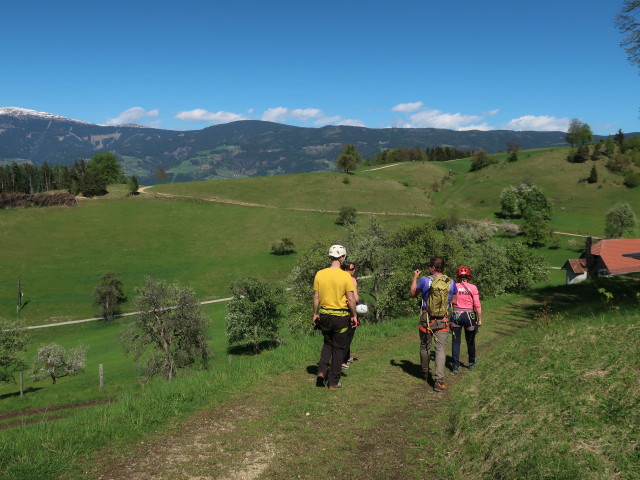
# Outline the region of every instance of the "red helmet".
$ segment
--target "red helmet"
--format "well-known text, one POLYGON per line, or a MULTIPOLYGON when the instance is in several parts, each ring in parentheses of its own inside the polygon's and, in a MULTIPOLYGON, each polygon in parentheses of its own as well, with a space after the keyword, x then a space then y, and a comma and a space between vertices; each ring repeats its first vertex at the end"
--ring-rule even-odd
POLYGON ((470 277, 471 275, 470 269, 469 268, 465 266, 462 266, 458 268, 457 272, 457 276, 460 277, 465 276, 470 277))

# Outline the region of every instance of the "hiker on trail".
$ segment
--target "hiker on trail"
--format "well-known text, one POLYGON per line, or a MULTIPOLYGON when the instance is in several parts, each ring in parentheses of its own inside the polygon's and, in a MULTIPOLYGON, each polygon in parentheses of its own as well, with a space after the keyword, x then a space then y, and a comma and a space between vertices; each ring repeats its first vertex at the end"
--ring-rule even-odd
POLYGON ((466 368, 472 369, 477 362, 476 353, 475 338, 478 331, 478 327, 482 325, 481 306, 479 295, 477 287, 469 282, 472 273, 468 267, 462 266, 457 270, 457 284, 456 282, 457 292, 455 302, 453 305, 453 316, 450 324, 453 336, 452 341, 452 373, 456 375, 459 371, 460 363, 459 359, 460 351, 462 329, 464 329, 469 361, 466 368))
MULTIPOLYGON (((347 348, 345 350, 342 367, 344 369, 348 369, 350 365, 354 360, 354 358, 351 354, 350 348, 352 343, 355 332, 357 326, 360 326, 360 322, 358 319, 356 327, 349 326, 348 335, 349 336, 347 348)), ((342 265, 342 269, 349 273, 351 277, 354 287, 354 296, 356 304, 360 301, 360 299, 357 286, 358 284, 355 274, 356 267, 353 262, 344 262, 342 265)))
POLYGON ((410 291, 412 297, 417 297, 418 291, 422 293, 421 315, 419 323, 420 349, 420 361, 423 378, 429 382, 429 373, 430 351, 432 340, 435 344, 435 360, 436 366, 433 387, 434 391, 439 392, 445 389, 444 377, 446 358, 446 344, 449 332, 449 307, 457 291, 455 281, 443 274, 445 263, 442 257, 437 256, 431 258, 428 265, 430 275, 419 278, 421 273, 419 269, 414 270, 410 291))
POLYGON ((351 276, 340 267, 347 255, 346 249, 341 245, 331 245, 328 254, 331 262, 330 266, 317 272, 314 279, 313 310, 313 326, 322 330, 324 341, 318 366, 317 381, 317 386, 323 386, 325 381, 331 390, 342 387, 339 381, 344 356, 344 352, 348 345, 348 326, 356 327, 357 323, 356 303, 354 293, 354 284, 351 276))

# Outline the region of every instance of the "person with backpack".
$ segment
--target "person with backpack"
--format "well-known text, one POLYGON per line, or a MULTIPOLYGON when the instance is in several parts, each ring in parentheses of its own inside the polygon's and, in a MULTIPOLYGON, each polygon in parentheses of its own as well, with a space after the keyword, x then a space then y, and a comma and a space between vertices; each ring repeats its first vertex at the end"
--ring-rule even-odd
POLYGON ((469 361, 466 368, 472 369, 477 362, 475 340, 476 335, 478 331, 478 327, 482 325, 481 306, 479 295, 477 287, 468 281, 471 276, 471 272, 469 268, 465 266, 461 266, 457 271, 457 281, 456 285, 457 289, 456 299, 453 305, 453 317, 450 323, 453 335, 452 344, 452 373, 455 374, 459 373, 460 362, 459 358, 460 354, 461 336, 463 327, 467 348, 469 361))
MULTIPOLYGON (((349 369, 350 365, 354 360, 354 358, 351 354, 351 346, 355 332, 356 327, 361 325, 359 320, 355 327, 350 326, 348 332, 348 336, 349 336, 347 348, 345 350, 343 362, 342 367, 344 369, 349 369)), ((357 305, 360 300, 358 292, 358 283, 355 274, 356 266, 353 262, 349 262, 345 261, 342 265, 342 269, 349 273, 352 279, 354 287, 354 297, 357 305)))
POLYGON ((430 351, 432 340, 435 345, 435 359, 436 367, 433 388, 436 393, 445 389, 444 377, 446 358, 446 344, 449 332, 449 309, 457 291, 455 282, 449 277, 443 274, 445 263, 442 257, 437 256, 431 258, 428 265, 430 275, 419 278, 421 273, 419 269, 414 270, 410 291, 411 297, 416 297, 418 292, 422 292, 421 314, 419 323, 420 349, 420 362, 423 378, 428 381, 429 373, 430 351))
POLYGON ((318 271, 315 276, 313 287, 313 325, 323 331, 324 341, 318 366, 316 386, 324 386, 325 380, 330 390, 343 387, 339 380, 342 367, 344 352, 348 345, 348 326, 355 327, 357 323, 356 303, 354 295, 354 284, 350 274, 340 268, 347 255, 346 249, 341 245, 332 245, 328 253, 331 263, 329 267, 318 271))

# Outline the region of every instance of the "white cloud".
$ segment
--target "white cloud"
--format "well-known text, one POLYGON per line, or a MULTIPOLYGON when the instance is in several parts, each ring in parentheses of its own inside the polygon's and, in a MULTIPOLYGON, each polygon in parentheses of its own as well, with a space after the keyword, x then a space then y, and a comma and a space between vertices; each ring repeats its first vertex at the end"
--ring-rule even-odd
MULTIPOLYGON (((106 122, 107 125, 119 125, 136 123, 140 123, 140 120, 147 117, 157 117, 159 114, 159 110, 155 109, 147 111, 140 107, 134 107, 121 112, 118 116, 114 118, 108 118, 106 122)), ((158 124, 157 120, 154 124, 158 124)))
POLYGON ((176 119, 188 122, 201 122, 208 123, 213 125, 227 123, 240 120, 245 120, 248 118, 244 115, 228 112, 220 111, 213 113, 203 109, 196 109, 189 111, 185 111, 178 113, 175 117, 176 119))
POLYGON ((460 127, 456 130, 461 131, 468 131, 473 130, 488 131, 495 130, 495 127, 493 127, 484 122, 484 123, 472 125, 468 125, 460 127))
POLYGON ((420 109, 424 106, 423 102, 415 102, 413 103, 402 103, 397 105, 392 108, 391 107, 391 111, 394 111, 406 113, 410 113, 416 111, 420 109))
POLYGON ((261 119, 267 121, 278 122, 282 123, 290 119, 305 122, 311 119, 322 117, 324 115, 322 110, 316 108, 290 109, 279 106, 281 107, 270 108, 263 112, 261 119))
POLYGON ((503 129, 523 131, 521 130, 546 131, 567 131, 570 121, 568 118, 558 118, 551 116, 539 116, 527 115, 514 119, 513 119, 503 125, 503 129))
POLYGON ((501 111, 498 109, 494 109, 486 112, 484 113, 489 116, 493 116, 499 113, 501 111))
POLYGON ((361 120, 355 119, 343 119, 335 122, 335 125, 351 126, 366 127, 366 126, 361 120))
POLYGON ((296 119, 301 120, 307 120, 313 118, 317 118, 323 115, 323 113, 321 110, 313 108, 307 108, 305 109, 294 109, 290 111, 290 116, 296 119))
POLYGON ((284 107, 277 107, 273 108, 270 108, 262 114, 261 120, 265 121, 278 122, 283 122, 287 117, 288 109, 284 107))
POLYGON ((438 110, 426 110, 410 115, 410 123, 413 128, 439 128, 459 130, 468 126, 474 122, 478 122, 484 119, 484 117, 475 115, 466 115, 458 113, 452 114, 442 112, 438 110))
POLYGON ((314 125, 321 126, 332 124, 335 124, 341 120, 342 120, 342 117, 338 115, 334 116, 328 116, 322 117, 318 119, 314 122, 314 125))

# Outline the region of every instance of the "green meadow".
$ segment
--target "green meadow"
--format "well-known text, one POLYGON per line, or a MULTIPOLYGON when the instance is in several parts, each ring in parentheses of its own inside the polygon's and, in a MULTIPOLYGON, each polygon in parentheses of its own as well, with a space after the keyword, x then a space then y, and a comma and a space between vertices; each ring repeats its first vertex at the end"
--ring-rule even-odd
MULTIPOLYGON (((119 340, 126 318, 30 330, 29 359, 41 343, 56 342, 67 348, 87 345, 86 373, 52 382, 25 380, 26 396, 18 397, 16 385, 0 385, 0 475, 7 478, 98 478, 108 467, 95 452, 136 457, 135 443, 172 434, 202 409, 218 408, 223 414, 237 404, 256 407, 256 424, 224 434, 224 444, 237 446, 216 460, 220 478, 229 478, 243 451, 251 451, 262 429, 279 429, 276 451, 319 441, 322 453, 316 459, 283 457, 260 478, 345 478, 331 474, 337 466, 354 478, 423 478, 425 471, 449 478, 462 478, 454 458, 434 439, 450 444, 469 443, 472 454, 460 468, 467 478, 521 478, 528 467, 535 473, 529 478, 607 478, 609 471, 624 479, 638 472, 639 456, 624 445, 635 441, 631 431, 612 432, 614 422, 638 422, 637 375, 620 375, 625 368, 637 368, 638 277, 619 278, 573 287, 564 287, 564 270, 551 270, 549 280, 525 296, 505 296, 484 302, 487 326, 479 340, 488 364, 454 382, 449 393, 456 401, 435 403, 440 423, 433 425, 408 402, 412 399, 427 408, 423 384, 413 377, 411 363, 418 360, 413 318, 362 327, 356 345, 361 359, 350 372, 337 402, 309 386, 321 338, 292 336, 283 330, 285 344, 256 356, 229 354, 224 333, 225 302, 202 306, 209 319, 208 343, 214 355, 210 371, 183 372, 170 384, 162 380, 140 383, 132 361, 124 355, 119 340), (357 453, 364 445, 374 453, 377 447, 363 440, 377 438, 391 446, 398 463, 364 465, 357 453), (321 424, 333 415, 348 415, 357 434, 348 440, 322 431, 321 424), (560 435, 557 428, 534 428, 534 422, 555 426, 554 419, 580 439, 603 434, 605 440, 574 445, 571 433, 560 435), (558 462, 558 476, 553 477, 545 448, 551 441, 553 454, 568 453, 571 460, 558 462), (433 466, 426 456, 411 468, 409 452, 440 451, 443 459, 433 466), (395 418, 408 428, 393 435, 388 418, 395 418), (333 446, 344 441, 344 459, 336 462, 333 446), (297 416, 303 411, 323 412, 306 423, 297 416), (613 292, 614 302, 607 305, 597 286, 613 292), (98 365, 104 365, 105 389, 98 388, 98 365), (582 400, 579 406, 570 406, 572 391, 582 400), (611 342, 605 339, 617 332, 622 336, 611 342), (465 409, 475 413, 467 417, 458 413, 465 409), (380 476, 365 476, 378 467, 380 476), (585 421, 573 421, 571 415, 586 417, 585 421), (623 402, 625 410, 616 409, 614 402, 623 402), (511 424, 502 418, 515 412, 511 424), (491 461, 474 471, 483 458, 491 461), (536 452, 531 461, 525 458, 528 451, 536 452), (524 395, 530 403, 517 404, 524 395)), ((271 256, 270 245, 284 237, 291 238, 300 252, 318 240, 329 243, 343 236, 344 228, 334 224, 341 206, 354 206, 361 216, 374 212, 388 231, 424 222, 426 216, 450 215, 455 207, 461 218, 496 222, 502 188, 529 179, 546 191, 555 206, 550 226, 557 231, 599 236, 603 233, 605 212, 617 202, 627 202, 640 212, 640 189, 628 189, 598 162, 600 182, 594 186, 578 182, 589 174, 591 164, 566 163, 567 148, 519 152, 519 162, 496 164, 471 174, 469 160, 364 168, 351 173, 318 173, 157 185, 129 198, 122 186, 113 186, 106 197, 80 200, 78 206, 0 210, 0 316, 38 325, 98 316, 91 295, 102 274, 113 271, 122 280, 128 299, 121 310, 134 311, 135 290, 147 276, 189 285, 201 301, 227 298, 229 282, 244 275, 270 281, 285 280, 297 256, 271 256), (23 309, 15 314, 18 277, 25 293, 23 309)), ((581 252, 582 238, 560 235, 558 249, 540 248, 550 265, 558 267, 581 252)), ((194 477, 207 477, 211 464, 189 473, 194 477)), ((186 473, 178 471, 159 478, 180 478, 186 473)), ((152 478, 153 471, 138 478, 152 478)))

